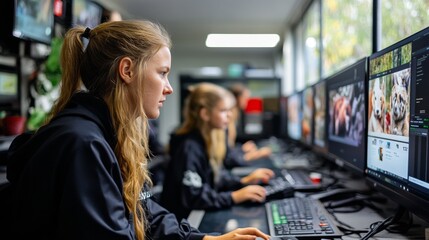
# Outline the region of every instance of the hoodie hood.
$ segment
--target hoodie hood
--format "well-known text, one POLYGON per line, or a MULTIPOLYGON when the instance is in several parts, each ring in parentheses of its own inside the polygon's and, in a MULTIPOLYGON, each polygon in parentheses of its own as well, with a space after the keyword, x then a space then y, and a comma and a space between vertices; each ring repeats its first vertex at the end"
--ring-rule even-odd
MULTIPOLYGON (((52 119, 50 123, 42 127, 35 133, 25 133, 15 138, 8 151, 7 170, 7 178, 12 183, 17 180, 21 172, 25 167, 35 152, 42 148, 53 134, 55 132, 61 131, 69 126, 76 124, 76 121, 83 120, 94 122, 99 128, 113 150, 116 143, 116 138, 114 130, 112 126, 110 114, 107 106, 103 99, 95 96, 89 93, 80 92, 73 95, 71 99, 64 109, 56 116, 52 119)), ((55 143, 51 144, 51 146, 55 146, 55 143)), ((58 145, 62 144, 60 141, 58 145)))
POLYGON ((169 145, 170 149, 170 153, 174 153, 179 149, 183 147, 184 146, 182 146, 186 139, 191 139, 195 142, 201 144, 203 148, 201 149, 205 149, 205 142, 200 132, 196 129, 188 133, 182 134, 172 133, 170 136, 170 140, 169 145))

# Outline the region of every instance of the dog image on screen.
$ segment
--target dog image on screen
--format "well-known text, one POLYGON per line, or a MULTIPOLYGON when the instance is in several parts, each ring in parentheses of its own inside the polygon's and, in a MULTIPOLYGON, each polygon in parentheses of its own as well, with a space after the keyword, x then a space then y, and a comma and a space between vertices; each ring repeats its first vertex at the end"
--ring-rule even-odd
POLYGON ((408 87, 410 79, 410 68, 393 73, 392 77, 393 85, 391 92, 390 100, 391 114, 391 134, 399 135, 404 136, 408 136, 409 130, 409 125, 408 121, 409 117, 409 96, 408 87))
POLYGON ((374 80, 373 87, 369 89, 370 93, 369 95, 370 97, 370 109, 369 107, 370 115, 369 123, 368 127, 370 132, 376 132, 383 133, 384 131, 385 108, 385 88, 384 79, 378 78, 374 80))
POLYGON ((348 98, 344 96, 342 96, 335 100, 334 105, 333 114, 334 120, 333 118, 334 126, 334 134, 338 136, 345 136, 348 132, 350 128, 351 122, 350 124, 351 116, 351 107, 350 102, 348 98))

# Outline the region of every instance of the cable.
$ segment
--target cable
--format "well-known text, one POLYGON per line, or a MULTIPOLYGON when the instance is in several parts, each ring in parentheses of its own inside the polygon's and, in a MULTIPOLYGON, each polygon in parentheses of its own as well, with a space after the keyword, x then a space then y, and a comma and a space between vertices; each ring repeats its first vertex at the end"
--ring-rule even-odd
POLYGON ((389 217, 382 221, 376 222, 371 224, 370 227, 371 230, 362 238, 360 239, 363 240, 367 240, 376 234, 385 229, 390 225, 397 222, 402 217, 405 212, 405 208, 401 207, 398 207, 400 208, 396 211, 395 215, 389 217))
POLYGON ((355 229, 351 226, 346 223, 339 220, 335 214, 336 213, 332 210, 334 209, 326 209, 331 215, 333 218, 338 224, 336 225, 338 229, 342 231, 344 235, 349 235, 356 234, 360 237, 361 235, 359 234, 368 232, 368 230, 360 229, 355 229))

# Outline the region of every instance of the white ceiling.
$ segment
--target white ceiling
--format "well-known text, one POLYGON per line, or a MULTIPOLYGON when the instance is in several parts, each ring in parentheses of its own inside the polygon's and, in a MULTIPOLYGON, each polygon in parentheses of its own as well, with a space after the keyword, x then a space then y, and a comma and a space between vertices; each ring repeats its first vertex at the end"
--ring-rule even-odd
POLYGON ((171 35, 173 42, 173 51, 192 54, 205 54, 215 51, 236 54, 244 51, 258 53, 271 53, 281 48, 281 41, 276 49, 250 49, 248 48, 239 50, 233 49, 210 49, 205 47, 205 39, 208 33, 278 33, 282 39, 286 28, 296 21, 311 0, 96 0, 108 9, 119 11, 124 19, 146 19, 157 22, 163 25, 171 35))

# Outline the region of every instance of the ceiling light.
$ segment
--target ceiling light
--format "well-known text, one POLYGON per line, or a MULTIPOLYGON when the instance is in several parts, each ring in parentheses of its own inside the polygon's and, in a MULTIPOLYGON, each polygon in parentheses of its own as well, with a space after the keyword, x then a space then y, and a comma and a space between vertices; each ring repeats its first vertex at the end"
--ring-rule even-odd
POLYGON ((206 47, 214 47, 235 48, 267 48, 276 46, 280 39, 279 35, 275 34, 208 34, 206 41, 206 47))

